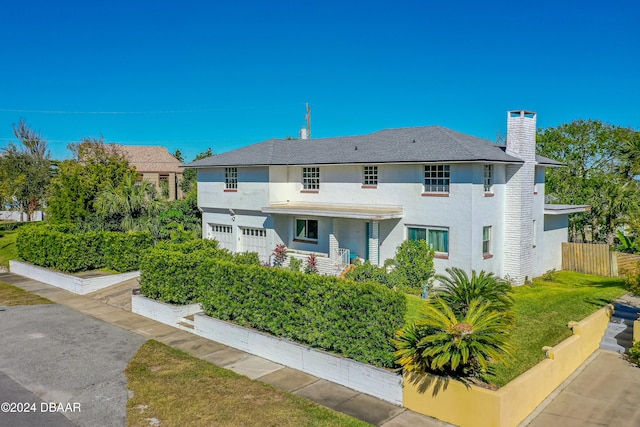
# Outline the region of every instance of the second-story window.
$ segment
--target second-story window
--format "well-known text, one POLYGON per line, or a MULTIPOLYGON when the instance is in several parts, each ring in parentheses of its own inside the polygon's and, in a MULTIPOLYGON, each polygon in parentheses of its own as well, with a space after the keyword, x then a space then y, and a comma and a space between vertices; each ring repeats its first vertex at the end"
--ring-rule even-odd
POLYGON ((368 186, 376 186, 378 183, 378 166, 364 166, 363 169, 363 185, 368 186))
POLYGON ((237 168, 235 167, 231 167, 229 168, 225 168, 225 189, 237 189, 237 187, 238 179, 237 181, 238 175, 237 168))
POLYGON ((492 165, 488 164, 489 165, 484 165, 484 192, 490 193, 492 190, 493 178, 493 174, 492 165))
POLYGON ((425 181, 424 179, 425 192, 448 193, 450 188, 450 165, 438 164, 433 165, 425 165, 425 181))
POLYGON ((320 185, 319 178, 320 174, 319 171, 319 167, 303 167, 302 180, 303 186, 303 190, 319 190, 319 183, 320 185))

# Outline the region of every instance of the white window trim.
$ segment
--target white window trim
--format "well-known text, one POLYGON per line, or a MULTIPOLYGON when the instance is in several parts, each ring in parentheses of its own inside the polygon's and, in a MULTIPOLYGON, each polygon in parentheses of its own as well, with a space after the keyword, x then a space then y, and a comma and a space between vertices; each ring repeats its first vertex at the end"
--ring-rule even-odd
POLYGON ((450 242, 450 227, 434 226, 430 226, 410 224, 405 224, 405 240, 409 240, 409 228, 415 228, 424 229, 426 232, 426 238, 428 243, 429 231, 447 231, 447 244, 448 252, 434 251, 436 255, 449 256, 451 250, 449 246, 450 242))
POLYGON ((363 186, 372 187, 378 185, 379 181, 379 174, 377 165, 365 165, 362 170, 363 176, 363 186), (367 172, 367 168, 370 168, 369 172, 367 172))
POLYGON ((237 190, 238 184, 238 167, 225 167, 225 189, 237 190))
POLYGON ((319 234, 319 223, 318 219, 313 218, 299 217, 295 217, 293 224, 293 236, 294 234, 293 241, 305 242, 316 243, 318 242, 318 237, 314 238, 308 237, 308 221, 316 221, 316 233, 319 234), (297 221, 305 221, 306 223, 305 228, 307 236, 303 237, 299 237, 297 233, 297 221))
POLYGON ((494 178, 493 169, 493 165, 489 164, 485 164, 484 166, 483 183, 483 188, 485 193, 492 193, 493 191, 494 178))
POLYGON ((492 235, 493 233, 492 226, 483 226, 482 233, 482 251, 483 257, 487 258, 492 257, 492 235), (487 228, 489 229, 489 233, 488 240, 484 239, 484 232, 487 228), (484 247, 485 241, 489 242, 488 243, 488 250, 489 251, 485 252, 484 247))
POLYGON ((310 167, 302 167, 301 173, 302 175, 302 191, 319 191, 320 187, 320 168, 312 166, 310 167), (307 174, 311 174, 311 176, 304 176, 307 174), (314 173, 317 176, 313 176, 314 173))
POLYGON ((433 193, 448 194, 450 193, 451 177, 451 164, 436 163, 438 164, 428 164, 424 165, 423 174, 423 185, 425 193, 433 193), (437 177, 439 167, 442 167, 443 177, 437 177), (437 180, 443 180, 442 187, 445 187, 441 190, 437 188, 442 185, 437 184, 437 180), (427 185, 427 180, 436 180, 436 184, 431 183, 427 185), (427 171, 429 171, 429 178, 427 178, 427 171), (435 171, 436 176, 432 176, 435 171), (447 177, 444 176, 446 173, 447 177))

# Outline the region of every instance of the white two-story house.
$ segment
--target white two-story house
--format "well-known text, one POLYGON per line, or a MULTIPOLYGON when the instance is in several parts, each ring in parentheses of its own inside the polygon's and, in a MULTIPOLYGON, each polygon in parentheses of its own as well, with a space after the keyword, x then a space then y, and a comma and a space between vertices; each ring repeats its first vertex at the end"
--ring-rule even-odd
POLYGON ((273 139, 194 162, 186 166, 198 169, 198 203, 203 213, 203 237, 216 239, 225 247, 235 252, 255 251, 267 262, 276 245, 283 243, 298 256, 315 253, 323 272, 337 272, 356 257, 380 265, 394 256, 397 246, 406 239, 425 239, 435 249, 435 269, 442 274, 447 267, 459 267, 467 271, 484 270, 522 283, 551 269, 561 268, 561 243, 567 240, 568 214, 584 210, 585 206, 545 205, 545 168, 563 166, 558 162, 535 154, 536 114, 525 111, 509 111, 506 147, 475 137, 438 126, 392 129, 361 136, 292 140, 273 139))

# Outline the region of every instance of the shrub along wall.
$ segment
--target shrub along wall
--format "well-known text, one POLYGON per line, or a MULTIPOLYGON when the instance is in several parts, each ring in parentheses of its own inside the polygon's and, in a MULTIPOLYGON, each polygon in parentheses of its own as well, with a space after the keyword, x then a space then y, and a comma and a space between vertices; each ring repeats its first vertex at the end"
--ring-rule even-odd
POLYGON ((405 295, 375 283, 358 283, 326 276, 304 274, 280 269, 229 261, 225 256, 218 258, 209 256, 206 250, 197 250, 187 254, 171 250, 166 246, 147 251, 141 263, 141 290, 143 295, 169 303, 186 304, 201 301, 207 314, 213 317, 234 322, 318 348, 342 354, 353 359, 383 367, 392 367, 394 362, 391 340, 396 330, 402 326, 406 307, 405 295))
POLYGON ((70 228, 62 226, 47 226, 39 225, 30 227, 21 227, 18 233, 16 243, 18 254, 22 259, 35 265, 59 270, 65 272, 73 272, 107 268, 122 272, 137 270, 141 253, 153 246, 153 240, 150 233, 146 232, 125 233, 111 232, 91 232, 73 233, 70 228))

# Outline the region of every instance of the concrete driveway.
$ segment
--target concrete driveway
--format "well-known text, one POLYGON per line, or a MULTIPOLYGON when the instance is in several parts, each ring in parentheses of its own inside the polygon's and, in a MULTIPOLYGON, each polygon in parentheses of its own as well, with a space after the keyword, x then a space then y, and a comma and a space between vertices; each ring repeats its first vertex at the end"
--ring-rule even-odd
POLYGON ((85 426, 126 426, 126 402, 129 396, 123 371, 139 347, 147 340, 143 337, 61 305, 47 305, 4 307, 0 312, 0 402, 36 404, 29 407, 36 412, 28 413, 14 413, 0 412, 0 426, 35 426, 39 425, 58 426, 74 425, 85 426))

